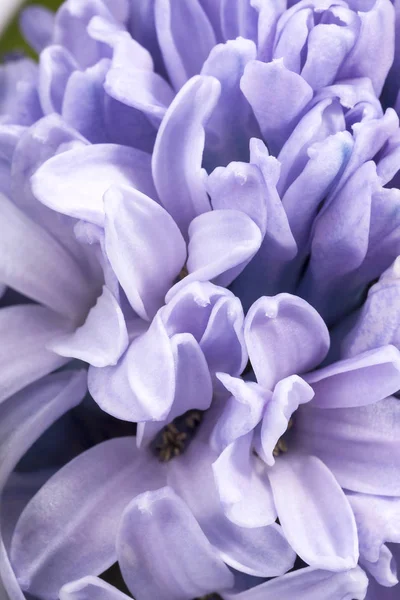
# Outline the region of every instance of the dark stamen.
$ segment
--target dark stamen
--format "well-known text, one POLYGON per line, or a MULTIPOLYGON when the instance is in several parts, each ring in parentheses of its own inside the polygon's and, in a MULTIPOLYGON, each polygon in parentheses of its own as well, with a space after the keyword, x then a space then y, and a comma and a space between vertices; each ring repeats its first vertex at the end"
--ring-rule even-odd
POLYGON ((162 429, 153 441, 152 446, 156 454, 161 462, 167 462, 182 453, 190 443, 194 436, 202 420, 203 413, 198 410, 190 410, 183 415, 176 418, 172 422, 162 429))

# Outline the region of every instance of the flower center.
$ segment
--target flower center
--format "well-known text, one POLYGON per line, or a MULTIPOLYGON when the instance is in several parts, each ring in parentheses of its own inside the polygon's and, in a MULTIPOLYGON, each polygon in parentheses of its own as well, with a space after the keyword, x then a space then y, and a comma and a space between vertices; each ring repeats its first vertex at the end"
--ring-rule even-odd
POLYGON ((287 429, 283 435, 280 438, 275 446, 274 450, 273 451, 273 455, 276 459, 280 454, 288 452, 287 437, 288 432, 292 429, 294 423, 293 418, 292 416, 289 420, 287 429))
POLYGON ((154 440, 152 445, 155 453, 161 462, 168 462, 175 457, 183 453, 194 437, 203 417, 203 413, 198 410, 190 410, 183 415, 178 417, 160 431, 154 440))

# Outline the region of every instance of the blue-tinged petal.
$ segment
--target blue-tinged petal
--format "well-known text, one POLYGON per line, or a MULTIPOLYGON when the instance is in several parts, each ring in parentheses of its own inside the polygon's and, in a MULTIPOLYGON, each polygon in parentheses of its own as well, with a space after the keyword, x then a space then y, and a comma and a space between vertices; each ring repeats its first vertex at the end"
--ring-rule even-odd
POLYGON ((187 266, 188 275, 175 285, 174 289, 168 294, 167 300, 180 289, 193 281, 211 281, 218 285, 226 287, 239 275, 257 252, 262 242, 262 235, 257 225, 243 212, 236 210, 214 210, 198 216, 190 223, 187 266))
POLYGON ((128 345, 128 333, 123 313, 118 303, 108 288, 104 285, 102 294, 98 298, 95 306, 91 308, 84 324, 73 332, 55 339, 47 346, 58 355, 80 359, 96 367, 103 367, 116 364, 128 345))
POLYGON ((18 60, 6 62, 0 66, 0 80, 2 91, 0 102, 0 121, 3 123, 18 124, 22 126, 29 126, 42 117, 43 113, 40 104, 37 91, 38 65, 31 59, 23 58, 18 60))
POLYGON ((271 61, 273 57, 273 52, 277 25, 279 18, 285 11, 287 7, 287 0, 277 0, 274 2, 264 2, 264 0, 252 0, 252 6, 259 12, 258 21, 258 59, 266 63, 271 61))
MULTIPOLYGON (((335 573, 328 571, 308 567, 293 572, 254 587, 238 594, 224 594, 225 600, 274 600, 278 599, 283 600, 333 600, 365 600, 368 583, 368 579, 360 567, 335 573)), ((378 596, 372 600, 382 600, 378 596)))
POLYGON ((71 54, 63 46, 51 45, 44 49, 40 55, 38 89, 39 97, 44 114, 61 113, 64 95, 68 80, 73 72, 78 69, 78 65, 71 54))
POLYGON ((186 260, 186 244, 175 222, 166 210, 149 197, 133 188, 114 186, 106 192, 104 199, 105 223, 105 249, 111 265, 133 309, 145 320, 150 320, 163 304, 165 295, 179 274, 186 260))
POLYGON ((216 43, 215 33, 207 16, 198 0, 155 0, 155 21, 158 39, 169 78, 177 91, 192 77, 199 73, 203 64, 216 43))
POLYGON ((125 510, 121 520, 117 540, 117 554, 123 576, 132 593, 143 600, 184 600, 212 592, 232 588, 235 578, 207 539, 187 505, 169 486, 152 492, 145 492, 133 500, 125 510))
POLYGON ((237 526, 224 515, 214 478, 212 464, 218 456, 210 448, 208 444, 195 439, 184 454, 168 463, 168 483, 187 504, 193 513, 210 542, 217 550, 222 559, 231 567, 248 574, 263 577, 271 577, 281 575, 293 567, 295 555, 283 535, 281 528, 276 524, 264 527, 257 527, 253 528, 237 526))
POLYGON ((314 456, 293 452, 279 457, 274 466, 268 472, 279 520, 290 544, 300 557, 312 567, 334 571, 342 571, 353 568, 358 564, 358 539, 355 519, 348 500, 331 471, 321 460, 314 456))
POLYGON ((91 576, 87 576, 77 580, 66 584, 60 589, 59 594, 60 600, 129 600, 130 596, 128 596, 109 584, 97 577, 91 576))
POLYGON ((275 464, 274 449, 280 438, 287 431, 292 414, 296 411, 300 404, 308 403, 312 398, 314 394, 312 388, 302 379, 298 375, 293 375, 278 381, 273 392, 272 396, 266 404, 263 414, 260 435, 260 440, 263 453, 263 459, 268 465, 272 466, 275 464))
MULTIPOLYGON (((86 391, 86 375, 84 371, 74 372, 70 371, 52 375, 32 385, 13 397, 0 408, 0 487, 3 488, 5 482, 19 461, 32 444, 39 438, 44 431, 62 415, 81 401, 86 391)), ((2 591, 1 582, 10 600, 25 600, 10 563, 0 531, 0 592, 2 591)))
POLYGON ((257 384, 253 382, 247 382, 239 378, 233 377, 225 373, 217 373, 218 378, 231 395, 224 403, 224 407, 216 423, 211 436, 212 446, 220 452, 238 438, 252 432, 261 420, 265 407, 271 396, 271 392, 265 390, 257 384))
POLYGON ((400 351, 392 345, 380 347, 350 358, 336 362, 326 367, 304 376, 316 394, 311 403, 314 407, 329 409, 363 406, 377 402, 396 392, 400 389, 400 351))
POLYGON ((36 172, 32 178, 33 191, 38 200, 47 206, 62 213, 100 225, 104 224, 104 217, 103 198, 104 194, 111 185, 130 185, 153 198, 157 197, 153 184, 151 173, 151 159, 150 155, 130 147, 107 144, 98 144, 81 148, 74 149, 55 156, 46 161, 36 172))
POLYGON ((204 127, 217 102, 220 92, 220 84, 215 78, 202 76, 192 77, 177 95, 168 110, 159 129, 152 158, 152 168, 154 181, 161 203, 172 216, 182 231, 186 235, 187 229, 193 218, 200 214, 210 210, 210 203, 206 192, 201 168, 205 136, 204 127))
POLYGON ((33 5, 25 8, 21 13, 19 20, 19 26, 25 39, 32 48, 38 53, 51 43, 54 24, 54 13, 50 10, 43 6, 33 5))
POLYGON ((252 454, 253 433, 251 432, 236 440, 225 449, 213 464, 213 469, 216 485, 225 514, 236 525, 249 528, 268 526, 276 521, 277 516, 271 488, 265 467, 258 457, 252 454))
POLYGON ((286 68, 295 73, 300 74, 304 55, 307 55, 307 42, 312 25, 313 19, 313 12, 311 7, 303 4, 303 10, 289 9, 278 22, 277 27, 276 41, 273 53, 274 59, 283 59, 286 68))
POLYGON ((70 324, 55 313, 44 307, 32 304, 9 306, 0 310, 0 338, 2 342, 0 348, 0 402, 17 392, 26 386, 65 364, 67 360, 47 349, 47 344, 54 340, 59 335, 69 330, 70 324))
MULTIPOLYGON (((201 70, 201 75, 213 76, 221 82, 221 95, 207 125, 207 151, 206 158, 207 164, 227 165, 232 160, 248 160, 248 147, 250 138, 259 135, 259 129, 249 103, 240 89, 240 83, 246 64, 255 59, 257 51, 254 43, 249 39, 239 38, 228 36, 229 42, 214 47, 201 70)), ((229 0, 229 10, 233 9, 229 0)))
POLYGON ((166 418, 171 409, 175 394, 176 377, 175 370, 175 362, 170 340, 160 317, 158 313, 145 333, 136 337, 116 366, 101 368, 90 368, 88 382, 90 391, 94 399, 103 410, 120 419, 134 422, 147 421, 160 421, 166 418))
POLYGON ((0 259, 0 281, 15 289, 26 296, 42 303, 57 312, 71 318, 79 318, 87 311, 91 301, 91 291, 87 281, 80 267, 67 251, 44 229, 32 221, 8 199, 4 195, 0 195, 1 216, 0 259))
POLYGON ((332 410, 312 408, 311 404, 299 408, 296 414, 296 425, 293 431, 298 448, 319 457, 334 474, 341 486, 346 489, 371 494, 387 496, 395 496, 400 494, 400 473, 398 467, 400 459, 399 437, 400 433, 400 405, 397 398, 390 397, 373 404, 351 408, 339 408, 332 410))
POLYGON ((258 17, 257 12, 253 7, 251 0, 221 0, 220 12, 222 32, 225 39, 229 40, 233 40, 240 36, 247 39, 257 41, 257 23, 258 17))
POLYGON ((395 36, 394 21, 394 9, 390 0, 376 0, 372 5, 371 9, 363 11, 361 7, 358 13, 361 22, 361 26, 355 46, 345 61, 337 76, 342 79, 353 77, 367 76, 372 80, 377 97, 381 93, 383 85, 393 61, 395 36), (385 38, 385 44, 383 49, 381 42, 385 38))
POLYGON ((312 88, 299 75, 287 69, 284 65, 282 60, 277 60, 269 64, 258 61, 252 61, 247 64, 241 82, 241 89, 252 107, 260 127, 262 135, 266 142, 272 154, 277 154, 300 119, 305 108, 313 96, 312 88))
POLYGON ((383 545, 380 550, 379 558, 376 562, 372 563, 364 559, 364 557, 360 556, 360 565, 381 585, 385 587, 392 587, 399 583, 397 575, 397 565, 392 553, 386 545, 383 545))
POLYGON ((321 317, 308 303, 298 297, 283 293, 273 297, 263 297, 253 304, 247 315, 245 322, 245 338, 251 363, 259 383, 271 391, 279 380, 293 374, 306 372, 317 366, 326 356, 329 346, 329 333, 321 317))
POLYGON ((113 439, 98 445, 80 455, 56 473, 41 489, 24 510, 15 529, 11 551, 12 563, 21 587, 28 592, 39 597, 50 598, 57 597, 60 586, 85 575, 99 575, 116 561, 115 532, 123 512, 132 498, 146 489, 153 489, 162 485, 162 478, 155 462, 150 467, 148 454, 139 454, 132 437, 113 439))
POLYGON ((354 492, 346 492, 349 501, 355 516, 358 530, 360 554, 366 560, 372 563, 376 563, 379 559, 381 547, 387 542, 400 543, 400 497, 379 496, 354 492))

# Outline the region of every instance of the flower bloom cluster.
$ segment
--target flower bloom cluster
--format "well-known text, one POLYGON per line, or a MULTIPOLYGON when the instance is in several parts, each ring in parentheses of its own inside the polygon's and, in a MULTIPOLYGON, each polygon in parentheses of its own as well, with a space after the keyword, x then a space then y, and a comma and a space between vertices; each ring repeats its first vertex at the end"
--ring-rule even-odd
POLYGON ((128 600, 187 600, 218 597, 227 600, 393 600, 400 595, 396 564, 400 567, 400 177, 400 0, 66 0, 55 14, 35 5, 21 13, 21 30, 39 58, 10 58, 0 68, 0 594, 11 600, 128 600))

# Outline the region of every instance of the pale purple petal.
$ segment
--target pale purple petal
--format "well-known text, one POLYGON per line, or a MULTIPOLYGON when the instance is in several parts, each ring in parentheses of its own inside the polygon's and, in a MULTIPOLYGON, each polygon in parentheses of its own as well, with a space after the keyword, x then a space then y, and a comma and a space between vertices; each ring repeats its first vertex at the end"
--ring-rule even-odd
POLYGON ((89 371, 88 383, 90 392, 95 400, 103 410, 120 419, 135 422, 165 419, 169 413, 175 396, 175 362, 170 340, 160 317, 159 312, 152 322, 148 330, 134 340, 116 366, 97 369, 92 367, 89 371))
POLYGON ((276 521, 277 516, 271 488, 265 467, 258 457, 252 455, 253 432, 244 435, 228 446, 213 464, 213 469, 216 485, 225 514, 232 522, 242 527, 261 527, 270 525, 276 521))
POLYGON ((147 455, 139 455, 132 437, 113 439, 98 445, 80 455, 56 473, 42 488, 27 506, 18 523, 14 534, 11 552, 12 562, 19 582, 22 588, 32 594, 46 598, 56 597, 61 586, 68 582, 88 574, 99 575, 116 561, 115 532, 124 509, 133 497, 145 489, 154 489, 163 484, 155 462, 150 468, 147 455))
POLYGON ((144 493, 134 499, 125 510, 121 520, 117 540, 117 554, 123 576, 132 593, 143 600, 182 600, 233 587, 234 577, 205 536, 190 510, 169 486, 156 491, 144 493))
POLYGON ((51 43, 54 24, 54 13, 50 10, 42 6, 36 5, 25 7, 19 18, 19 25, 25 39, 34 50, 39 53, 48 45, 51 43))
POLYGON ((7 307, 0 310, 0 337, 2 341, 0 355, 0 402, 30 384, 65 364, 67 360, 47 349, 47 344, 69 329, 69 323, 48 309, 37 305, 28 304, 7 307))
POLYGON ((298 297, 283 293, 273 297, 263 297, 253 304, 247 315, 245 323, 245 337, 251 363, 259 383, 271 391, 279 380, 295 373, 303 373, 318 365, 326 356, 329 346, 329 333, 322 319, 315 310, 306 302, 298 297))
POLYGON ((309 456, 290 452, 286 455, 279 457, 274 467, 268 470, 278 517, 288 541, 302 559, 315 568, 342 571, 355 567, 358 560, 358 543, 356 523, 349 503, 338 482, 323 462, 314 456, 309 456))
POLYGON ((79 266, 66 250, 44 229, 30 219, 9 200, 4 195, 0 195, 1 216, 0 257, 0 281, 15 289, 34 300, 41 302, 55 311, 72 318, 82 317, 90 305, 91 297, 91 291, 82 271, 79 266))
POLYGON ((392 587, 399 583, 397 575, 397 569, 396 562, 391 552, 387 546, 383 545, 380 550, 379 558, 376 562, 372 563, 360 556, 360 565, 381 585, 387 587, 392 587))
POLYGON ((232 377, 225 373, 218 373, 217 376, 226 389, 232 394, 224 403, 224 408, 215 425, 211 438, 213 446, 220 452, 238 438, 251 432, 258 424, 261 420, 265 407, 271 396, 271 392, 265 390, 257 384, 253 382, 247 382, 239 378, 232 377))
POLYGON ((175 222, 165 209, 150 198, 133 188, 114 186, 106 192, 104 199, 105 223, 105 248, 112 267, 132 307, 139 316, 146 320, 150 320, 164 302, 165 295, 179 274, 186 260, 186 244, 175 222))
POLYGON ((330 409, 363 406, 377 402, 396 392, 400 389, 400 352, 393 346, 388 345, 374 350, 368 351, 355 357, 337 362, 322 369, 313 372, 305 376, 305 380, 310 384, 316 395, 311 403, 313 407, 330 409))
POLYGON ((356 519, 359 539, 360 554, 367 560, 373 563, 377 562, 379 558, 381 546, 387 542, 391 542, 400 543, 400 501, 399 497, 379 496, 354 492, 346 492, 349 501, 356 519))
POLYGON ((220 11, 222 31, 225 39, 232 40, 240 36, 255 41, 257 40, 257 13, 249 0, 221 0, 221 6, 220 11))
POLYGON ((59 591, 59 596, 60 600, 127 600, 131 597, 123 593, 113 586, 112 586, 101 579, 93 576, 88 576, 76 581, 65 584, 59 591))
POLYGON ((287 430, 291 416, 296 411, 300 404, 308 403, 313 397, 314 393, 311 387, 302 379, 298 375, 293 375, 279 381, 275 387, 272 396, 266 404, 262 420, 260 435, 260 440, 263 452, 263 460, 270 466, 275 465, 275 460, 273 452, 276 445, 281 437, 287 430))
POLYGON ((265 527, 248 528, 238 526, 231 522, 223 513, 220 499, 215 484, 212 468, 212 464, 218 456, 207 445, 195 439, 184 454, 168 463, 168 483, 185 501, 193 513, 210 542, 218 551, 223 560, 230 566, 242 572, 257 576, 266 577, 281 575, 293 567, 295 555, 283 535, 280 527, 275 524, 265 527))
POLYGON ((79 68, 72 55, 66 49, 61 46, 51 45, 44 49, 40 56, 38 89, 39 97, 44 114, 50 114, 54 112, 61 113, 64 94, 68 80, 73 72, 79 68))
MULTIPOLYGON (((272 580, 235 595, 225 594, 226 600, 277 600, 321 600, 357 600, 364 600, 368 584, 368 580, 361 568, 357 566, 356 568, 335 573, 310 567, 301 569, 272 580)), ((382 600, 377 596, 375 600, 382 600)))
POLYGON ((198 0, 155 0, 155 20, 158 38, 164 61, 171 81, 176 90, 180 89, 186 82, 191 77, 199 73, 203 64, 216 42, 214 31, 207 16, 198 0))
POLYGON ((99 144, 67 151, 51 158, 38 169, 32 179, 33 190, 36 197, 47 206, 62 213, 100 225, 104 223, 103 195, 112 184, 123 185, 130 185, 153 198, 157 197, 152 180, 150 163, 151 159, 150 155, 133 148, 109 144, 99 144))
POLYGON ((91 308, 83 325, 70 334, 62 336, 48 344, 48 348, 61 356, 77 358, 97 367, 103 367, 116 364, 128 346, 128 333, 123 313, 118 303, 108 288, 104 286, 102 293, 98 298, 95 306, 91 308))
POLYGON ((269 64, 258 61, 252 61, 246 66, 241 82, 241 89, 252 107, 258 122, 264 139, 273 154, 278 152, 300 119, 306 106, 311 99, 313 94, 312 89, 302 77, 286 68, 282 60, 276 60, 269 64))
POLYGON ((210 206, 203 179, 201 168, 205 136, 204 126, 216 104, 220 93, 220 84, 214 77, 196 76, 189 81, 177 95, 168 110, 162 122, 157 136, 152 159, 152 168, 154 181, 161 203, 172 216, 182 231, 186 235, 188 225, 196 215, 210 211, 210 206))
POLYGON ((343 488, 369 494, 395 496, 400 493, 400 475, 398 467, 400 456, 399 436, 400 432, 400 405, 397 398, 391 397, 371 405, 331 410, 313 408, 309 405, 299 409, 296 415, 296 426, 293 431, 299 449, 317 455, 329 467, 343 488))

